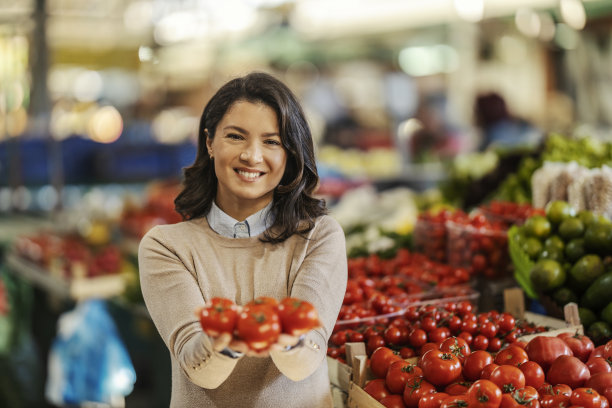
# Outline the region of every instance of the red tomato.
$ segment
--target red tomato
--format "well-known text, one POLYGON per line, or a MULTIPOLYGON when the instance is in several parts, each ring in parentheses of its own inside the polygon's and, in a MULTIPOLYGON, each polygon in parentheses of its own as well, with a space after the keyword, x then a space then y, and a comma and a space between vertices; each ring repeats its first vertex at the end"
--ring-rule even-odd
POLYGON ((450 384, 449 384, 444 388, 444 392, 450 395, 459 395, 466 394, 469 388, 472 384, 472 382, 463 382, 459 381, 461 382, 454 382, 450 384))
POLYGON ((568 408, 571 404, 569 396, 562 394, 556 395, 545 395, 540 398, 540 404, 542 408, 568 408))
POLYGON ((444 352, 448 352, 454 354, 462 363, 465 361, 466 357, 470 355, 471 351, 469 346, 466 341, 462 338, 458 337, 449 337, 442 342, 440 346, 440 350, 444 352))
POLYGON ((386 347, 379 347, 371 354, 370 361, 370 368, 373 374, 378 378, 385 379, 389 367, 393 362, 397 361, 401 361, 401 357, 392 350, 386 347))
POLYGON ((574 334, 565 332, 567 333, 562 333, 557 336, 562 339, 569 346, 573 353, 575 357, 579 358, 581 361, 586 362, 590 355, 594 349, 594 344, 592 340, 588 337, 584 335, 577 333, 574 334))
POLYGON ((566 384, 573 389, 575 388, 582 387, 590 375, 588 367, 581 361, 577 357, 565 355, 561 355, 553 362, 547 373, 547 382, 553 385, 562 384, 566 384))
POLYGON ((282 299, 277 308, 278 313, 281 323, 282 331, 294 336, 298 336, 320 326, 321 324, 318 317, 318 314, 314 306, 309 302, 294 298, 288 297, 283 299, 282 299))
POLYGON ((561 339, 557 337, 537 336, 528 342, 525 349, 526 350, 530 360, 537 362, 542 368, 546 372, 555 359, 561 355, 568 355, 572 357, 573 353, 567 344, 561 339))
POLYGON ((494 359, 489 352, 482 350, 477 350, 469 354, 464 361, 463 366, 463 374, 466 379, 474 381, 480 378, 483 368, 489 364, 493 363, 494 359))
POLYGON ((494 353, 500 350, 502 346, 502 342, 500 338, 496 337, 494 337, 489 339, 489 343, 487 349, 487 350, 494 353))
POLYGON ((496 408, 500 405, 502 397, 502 391, 496 384, 488 380, 478 380, 470 386, 466 395, 468 400, 468 406, 471 408, 496 408))
POLYGON ((364 385, 364 389, 368 394, 378 401, 387 396, 390 395, 390 391, 387 388, 385 384, 385 379, 379 378, 370 381, 364 385))
POLYGON ((552 386, 552 394, 555 395, 560 395, 571 396, 572 390, 567 384, 559 384, 552 386))
POLYGON ((496 356, 494 362, 499 365, 510 365, 519 366, 523 363, 529 361, 529 358, 526 351, 520 347, 512 345, 510 345, 499 352, 496 356))
POLYGON ((411 358, 416 356, 416 353, 414 349, 410 347, 402 347, 399 351, 400 355, 402 359, 406 359, 411 358))
POLYGON ((405 408, 405 406, 402 395, 388 395, 379 401, 384 407, 389 408, 405 408))
POLYGON ((264 305, 253 305, 244 309, 240 314, 237 320, 237 329, 238 337, 245 341, 250 348, 257 351, 265 350, 277 341, 281 331, 281 325, 278 315, 272 307, 264 305))
POLYGON ((403 393, 403 399, 405 404, 407 408, 417 408, 420 399, 425 395, 436 392, 434 385, 425 380, 424 377, 419 377, 415 376, 408 379, 405 387, 403 393))
POLYGON ((428 333, 428 338, 430 342, 439 343, 443 342, 446 339, 450 336, 450 329, 447 327, 436 327, 428 333))
POLYGON ((418 403, 418 408, 439 408, 443 400, 450 396, 446 393, 442 392, 435 392, 433 393, 429 393, 421 397, 418 403))
POLYGON ((223 306, 227 308, 234 307, 236 306, 234 302, 232 300, 225 298, 217 297, 211 298, 211 302, 212 306, 223 306))
POLYGON ((458 379, 461 374, 462 369, 461 364, 457 357, 450 353, 445 353, 440 350, 430 350, 421 356, 421 360, 420 365, 423 371, 423 374, 426 380, 437 386, 445 386, 458 379))
POLYGON ((467 395, 463 394, 465 395, 460 395, 450 396, 442 400, 440 407, 441 408, 455 408, 466 407, 470 406, 468 404, 467 395))
POLYGON ((573 390, 570 400, 571 404, 577 406, 585 408, 601 408, 601 396, 592 388, 581 387, 573 390))
POLYGON ((365 338, 364 334, 360 332, 358 332, 354 330, 348 330, 346 334, 346 340, 349 342, 363 342, 365 338))
POLYGON ((218 336, 222 333, 226 333, 233 334, 237 323, 238 315, 236 306, 233 302, 229 301, 230 303, 219 301, 215 304, 215 299, 212 300, 212 305, 202 309, 199 315, 199 318, 202 329, 209 335, 214 337, 218 336))
POLYGON ((605 373, 612 372, 612 360, 608 360, 602 357, 593 356, 589 358, 586 363, 588 368, 592 375, 599 373, 605 373))
POLYGON ((424 330, 417 328, 411 331, 408 337, 408 342, 411 346, 415 348, 419 348, 423 346, 427 341, 427 334, 424 330))
POLYGON ((605 390, 612 387, 612 373, 598 373, 593 375, 585 382, 584 386, 586 387, 595 389, 599 394, 604 394, 605 390))
POLYGON ((545 374, 543 370, 540 365, 533 361, 527 361, 519 365, 519 369, 522 371, 525 376, 525 382, 526 386, 530 386, 537 389, 544 384, 545 380, 545 374))
POLYGON ((381 347, 385 347, 386 344, 384 338, 380 335, 374 335, 370 336, 366 344, 366 351, 368 355, 372 355, 374 351, 381 347))
POLYGON ((389 326, 384 330, 383 334, 383 338, 384 338, 387 345, 395 346, 400 345, 402 337, 402 333, 400 329, 397 327, 393 326, 389 326))
POLYGON ((471 347, 475 350, 487 350, 489 343, 489 338, 481 334, 474 336, 474 338, 471 347))
POLYGON ((272 307, 275 308, 278 306, 279 302, 274 298, 266 296, 261 296, 256 298, 252 301, 246 304, 246 306, 267 305, 272 307))
POLYGON ((499 367, 500 366, 494 363, 490 363, 482 369, 480 376, 481 379, 489 379, 492 373, 495 369, 499 367))
POLYGON ((480 334, 481 334, 490 339, 492 338, 497 334, 498 328, 493 322, 487 320, 481 323, 479 329, 480 334))
POLYGON ((498 325, 499 325, 499 329, 501 333, 507 333, 511 331, 515 328, 516 321, 515 319, 511 314, 507 313, 502 313, 499 318, 498 325))
POLYGON ((505 393, 512 392, 518 389, 525 387, 525 377, 522 371, 518 367, 510 365, 500 365, 490 374, 489 380, 493 382, 505 393))
POLYGON ((406 383, 409 378, 415 376, 422 376, 423 372, 419 367, 404 360, 397 360, 390 364, 385 377, 387 387, 393 394, 401 394, 403 391, 406 383))
POLYGON ((437 343, 429 342, 425 344, 420 348, 420 353, 419 353, 421 356, 425 354, 427 351, 432 350, 439 350, 439 347, 437 343))
POLYGON ((532 387, 524 387, 526 388, 518 389, 511 393, 507 393, 503 394, 502 398, 502 402, 499 408, 520 408, 524 407, 533 408, 539 408, 540 404, 538 400, 539 398, 537 391, 532 387))

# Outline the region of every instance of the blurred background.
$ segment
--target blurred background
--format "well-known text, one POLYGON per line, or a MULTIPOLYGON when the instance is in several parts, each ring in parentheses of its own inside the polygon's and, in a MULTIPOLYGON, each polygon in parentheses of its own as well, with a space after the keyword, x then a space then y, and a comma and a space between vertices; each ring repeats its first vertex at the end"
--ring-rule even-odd
MULTIPOLYGON (((394 238, 411 235, 419 212, 435 204, 471 208, 497 189, 502 178, 471 190, 466 180, 480 179, 502 163, 515 172, 519 158, 534 154, 551 133, 610 141, 612 121, 612 1, 606 0, 81 0, 0 0, 0 243, 3 249, 0 270, 0 400, 8 407, 49 406, 49 354, 58 332, 58 318, 88 298, 113 298, 106 306, 135 369, 136 379, 125 378, 117 394, 129 395, 116 406, 168 406, 169 370, 166 351, 142 306, 137 279, 136 251, 138 240, 152 225, 179 221, 171 202, 178 191, 183 168, 194 160, 199 116, 209 97, 227 80, 257 69, 275 74, 295 91, 306 111, 315 139, 321 182, 318 193, 326 199, 347 233, 350 255, 371 253, 397 244, 379 231, 392 231, 394 238), (74 285, 74 279, 110 276, 121 278, 74 285), (501 152, 518 152, 504 162, 501 152), (506 123, 500 131, 492 126, 500 121, 506 123)), ((503 197, 530 203, 530 193, 506 186, 503 197)))

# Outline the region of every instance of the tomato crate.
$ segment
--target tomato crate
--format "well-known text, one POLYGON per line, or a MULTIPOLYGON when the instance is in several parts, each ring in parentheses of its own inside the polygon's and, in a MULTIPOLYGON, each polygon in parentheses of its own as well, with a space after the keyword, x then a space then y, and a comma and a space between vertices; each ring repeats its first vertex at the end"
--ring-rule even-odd
POLYGON ((507 229, 486 224, 479 226, 473 221, 454 222, 449 220, 446 224, 447 234, 447 259, 450 266, 467 268, 473 276, 483 276, 489 279, 497 279, 512 275, 512 263, 508 251, 508 240, 507 229))
MULTIPOLYGON (((365 344, 361 342, 356 343, 346 343, 347 363, 342 362, 335 358, 327 357, 328 373, 331 385, 338 388, 339 391, 348 392, 350 386, 350 382, 356 377, 353 368, 358 360, 366 360, 366 351, 365 344)), ((363 368, 365 371, 365 362, 363 368)))

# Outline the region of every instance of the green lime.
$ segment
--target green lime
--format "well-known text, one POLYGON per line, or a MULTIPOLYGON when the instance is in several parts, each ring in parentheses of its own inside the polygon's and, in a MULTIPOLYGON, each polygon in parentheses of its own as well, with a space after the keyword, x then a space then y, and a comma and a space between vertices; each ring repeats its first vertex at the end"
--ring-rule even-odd
POLYGON ((568 303, 573 302, 578 302, 578 298, 574 292, 570 289, 566 287, 561 287, 553 292, 552 297, 555 302, 561 306, 563 306, 568 303))
POLYGON ((583 307, 578 307, 578 311, 580 320, 583 327, 588 328, 593 322, 597 321, 597 317, 595 313, 590 309, 583 307))
POLYGON ((608 254, 612 252, 612 225, 598 222, 590 225, 586 230, 584 234, 585 246, 588 251, 592 251, 599 254, 608 254))
POLYGON ((549 259, 543 259, 538 261, 537 261, 530 271, 530 278, 536 289, 541 291, 546 292, 559 287, 563 284, 566 278, 566 274, 559 262, 549 259))
POLYGON ((521 248, 530 258, 535 259, 539 256, 542 251, 543 247, 541 243, 537 238, 532 237, 528 237, 524 239, 521 248))
POLYGON ((556 225, 560 224, 563 220, 574 217, 576 214, 575 209, 568 203, 564 201, 552 201, 547 204, 545 210, 546 214, 546 218, 552 223, 556 225))
POLYGON ((584 290, 604 272, 604 266, 601 259, 598 255, 588 254, 580 258, 573 266, 569 272, 573 282, 578 286, 574 289, 580 290, 584 290))
POLYGON ((612 337, 612 327, 607 322, 601 321, 596 321, 589 326, 586 333, 596 345, 600 345, 612 337))
POLYGON ((576 238, 569 241, 566 245, 564 251, 565 256, 570 262, 574 262, 586 254, 585 246, 585 242, 583 238, 576 238))
POLYGON ((561 249, 553 247, 547 249, 543 249, 539 254, 538 259, 551 259, 556 261, 560 263, 563 263, 564 259, 564 251, 561 249))
POLYGON ((602 320, 610 324, 612 324, 612 302, 609 302, 600 313, 602 320))
POLYGON ((525 232, 529 236, 538 238, 543 239, 549 236, 552 228, 551 224, 546 217, 540 215, 536 215, 527 219, 524 225, 525 232))
POLYGON ((561 237, 566 241, 572 239, 581 237, 584 233, 585 228, 583 223, 580 219, 576 218, 569 218, 562 221, 559 225, 558 232, 561 237))
POLYGON ((563 251, 565 246, 565 244, 563 240, 557 235, 551 235, 544 241, 543 248, 545 250, 552 248, 559 249, 563 251))
POLYGON ((597 217, 592 211, 588 210, 582 210, 577 213, 577 217, 582 221, 585 226, 588 226, 595 222, 597 217))

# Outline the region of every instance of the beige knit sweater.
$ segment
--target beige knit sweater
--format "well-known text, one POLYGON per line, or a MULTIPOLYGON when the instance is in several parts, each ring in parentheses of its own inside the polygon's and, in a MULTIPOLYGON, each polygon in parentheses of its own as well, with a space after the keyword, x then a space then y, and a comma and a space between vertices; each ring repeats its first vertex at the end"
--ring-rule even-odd
POLYGON ((263 407, 328 407, 332 406, 326 356, 327 343, 342 303, 347 281, 347 264, 344 234, 338 223, 329 216, 318 217, 315 228, 307 234, 307 239, 295 235, 280 244, 261 243, 257 237, 233 239, 218 235, 209 226, 205 218, 152 228, 140 243, 139 262, 141 286, 147 308, 171 355, 172 373, 171 407, 263 407), (259 296, 270 296, 279 299, 290 296, 310 301, 317 309, 324 327, 307 334, 305 345, 287 352, 272 352, 269 358, 245 357, 234 359, 212 351, 210 339, 202 330, 193 312, 213 297, 228 297, 241 306, 259 296))

